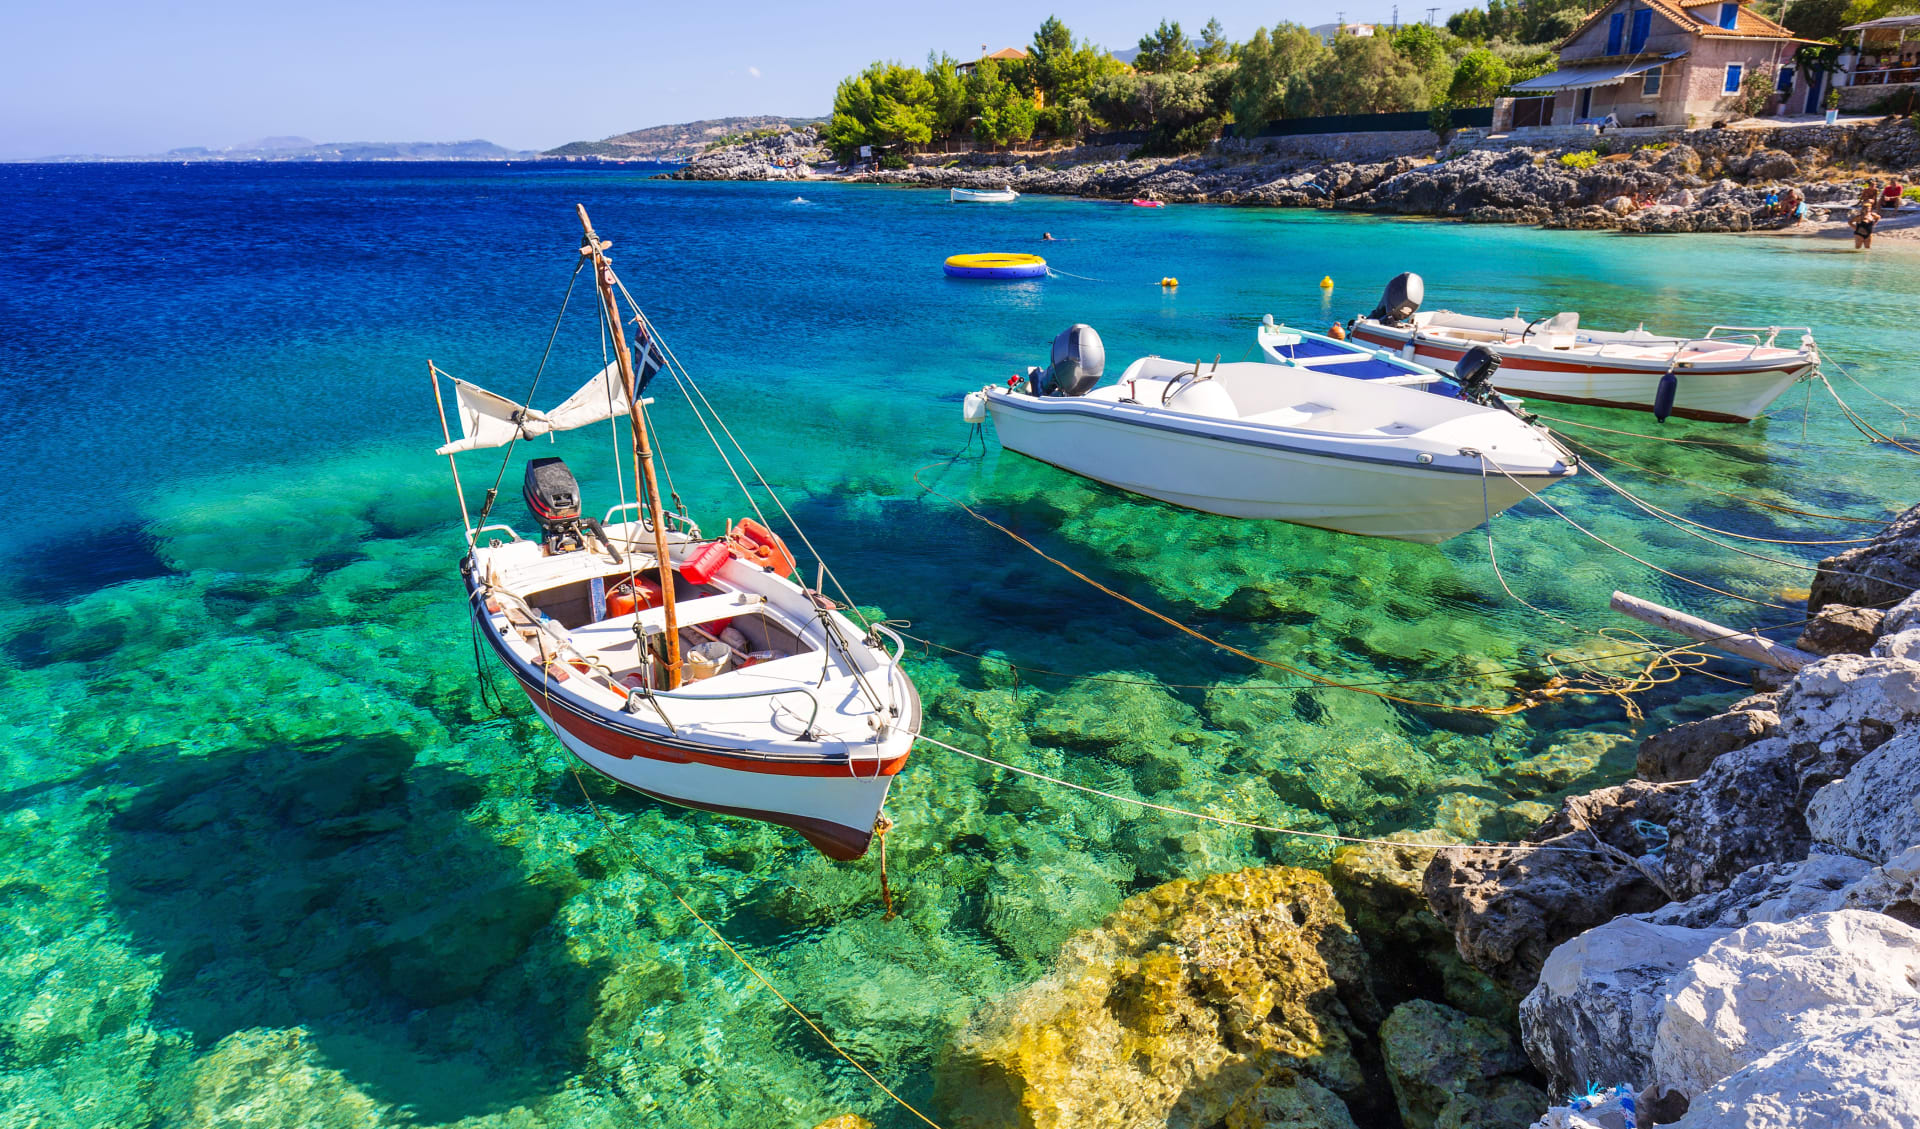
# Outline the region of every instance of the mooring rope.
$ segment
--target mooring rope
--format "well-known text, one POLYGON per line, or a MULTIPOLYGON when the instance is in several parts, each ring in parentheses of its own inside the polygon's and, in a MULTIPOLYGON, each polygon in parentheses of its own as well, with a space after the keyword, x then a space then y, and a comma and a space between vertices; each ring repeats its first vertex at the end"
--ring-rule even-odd
POLYGON ((618 831, 587 789, 576 766, 570 766, 570 771, 590 809, 609 835, 621 843, 635 863, 653 877, 708 934, 715 941, 839 1057, 860 1072, 884 1095, 926 1125, 940 1129, 939 1125, 888 1086, 836 1041, 804 1011, 794 1003, 751 961, 681 895, 676 886, 643 855, 628 837, 618 831))
POLYGON ((1002 769, 1064 787, 1119 802, 1217 824, 1321 841, 1445 850, 1544 851, 1606 857, 1602 852, 1574 848, 1521 844, 1441 844, 1351 836, 1254 823, 1161 804, 1080 784, 1034 770, 1021 767, 932 738, 923 732, 914 734, 917 739, 965 757, 1002 769))
POLYGON ((1632 461, 1614 452, 1605 450, 1562 433, 1556 433, 1554 438, 1573 444, 1613 462, 1621 463, 1644 473, 1674 480, 1688 486, 1710 492, 1761 508, 1793 515, 1861 524, 1873 524, 1884 526, 1891 524, 1889 520, 1824 513, 1771 503, 1751 496, 1737 494, 1632 461))
POLYGON ((1583 692, 1580 688, 1564 684, 1547 686, 1524 692, 1521 700, 1501 707, 1460 705, 1398 696, 1360 684, 1345 683, 1290 664, 1262 657, 1215 638, 1110 587, 1050 555, 1026 538, 930 485, 921 478, 922 472, 934 466, 947 465, 951 459, 924 465, 913 472, 913 480, 926 492, 958 508, 976 520, 1000 532, 1037 556, 1091 587, 1203 643, 1261 666, 1281 670, 1327 688, 1347 690, 1408 706, 1491 716, 1510 716, 1564 694, 1583 692))
POLYGON ((1050 265, 1046 268, 1049 275, 1056 275, 1068 277, 1086 281, 1090 281, 1101 283, 1109 282, 1110 280, 1097 279, 1060 270, 1050 265))
POLYGON ((1829 394, 1840 407, 1844 415, 1855 428, 1870 439, 1886 443, 1913 454, 1920 454, 1920 450, 1901 442, 1876 428, 1842 399, 1829 380, 1822 373, 1819 378, 1829 394))
POLYGON ((1583 534, 1604 546, 1659 573, 1693 586, 1738 600, 1784 611, 1790 610, 1786 606, 1738 594, 1691 578, 1656 565, 1609 541, 1580 524, 1509 473, 1500 464, 1491 462, 1481 455, 1483 465, 1489 465, 1498 470, 1531 498, 1583 534))

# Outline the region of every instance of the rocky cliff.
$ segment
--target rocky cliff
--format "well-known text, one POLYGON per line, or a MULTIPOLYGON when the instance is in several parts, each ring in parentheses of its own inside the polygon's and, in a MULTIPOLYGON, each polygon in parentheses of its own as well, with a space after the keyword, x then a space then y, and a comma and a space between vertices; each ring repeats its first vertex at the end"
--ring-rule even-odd
MULTIPOLYGON (((1600 137, 1578 148, 1479 147, 1455 149, 1434 160, 1427 152, 1372 162, 1325 161, 1215 145, 1203 154, 1178 158, 1135 158, 1123 147, 1073 149, 1022 158, 996 154, 922 155, 907 168, 860 173, 854 180, 934 188, 1011 186, 1023 193, 1319 208, 1637 232, 1746 231, 1756 226, 1767 195, 1793 183, 1813 202, 1852 200, 1854 179, 1864 170, 1906 170, 1920 163, 1920 134, 1904 117, 1864 126, 1791 125, 1768 129, 1686 131, 1657 142, 1620 142, 1600 137)), ((827 161, 812 132, 802 131, 705 154, 675 176, 691 179, 767 179, 800 174, 792 165, 827 161)))
MULTIPOLYGON (((1920 571, 1920 506, 1864 546, 1823 563, 1820 613, 1801 639, 1801 647, 1828 654, 1773 691, 1744 700, 1725 713, 1650 738, 1641 750, 1641 781, 1575 798, 1526 841, 1544 846, 1611 845, 1606 857, 1462 850, 1436 856, 1423 877, 1431 909, 1452 930, 1460 957, 1518 996, 1523 1046, 1557 1098, 1622 1083, 1640 1091, 1641 1124, 1673 1122, 1690 1128, 1795 1126, 1912 1127, 1920 1122, 1920 810, 1920 594, 1898 582, 1920 571), (1836 603, 1841 595, 1899 602, 1881 613, 1836 603)), ((1592 1124, 1562 1108, 1542 1124, 1592 1124)))

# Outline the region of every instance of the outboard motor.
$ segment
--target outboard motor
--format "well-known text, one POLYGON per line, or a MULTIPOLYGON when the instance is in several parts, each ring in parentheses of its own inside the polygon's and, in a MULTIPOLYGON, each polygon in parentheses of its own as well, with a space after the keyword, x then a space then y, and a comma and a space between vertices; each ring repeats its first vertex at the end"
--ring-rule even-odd
POLYGON ((1456 365, 1452 379, 1461 387, 1460 399, 1486 406, 1506 406, 1494 387, 1492 383, 1493 374, 1501 367, 1501 357, 1486 345, 1477 345, 1467 350, 1456 365))
POLYGON ((524 500, 542 531, 545 550, 549 554, 576 551, 587 548, 586 531, 592 531, 618 563, 621 559, 618 552, 607 539, 599 522, 591 517, 583 517, 578 482, 562 459, 555 456, 530 460, 525 469, 522 491, 524 500))
POLYGON ((1418 310, 1424 299, 1424 282, 1420 276, 1411 272, 1403 272, 1390 280, 1385 289, 1379 304, 1368 316, 1388 326, 1404 325, 1418 310))
POLYGON ((1103 343, 1095 330, 1087 324, 1076 324, 1056 337, 1052 345, 1050 366, 1043 375, 1038 376, 1031 382, 1039 387, 1037 394, 1045 395, 1054 394, 1071 397, 1081 396, 1092 390, 1104 373, 1105 356, 1103 343))

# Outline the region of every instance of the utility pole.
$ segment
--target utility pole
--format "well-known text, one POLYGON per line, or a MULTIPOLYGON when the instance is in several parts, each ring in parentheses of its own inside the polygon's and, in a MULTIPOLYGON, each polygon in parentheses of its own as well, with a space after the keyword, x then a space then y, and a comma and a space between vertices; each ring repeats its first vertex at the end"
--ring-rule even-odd
POLYGON ((1397 4, 1393 6, 1392 15, 1392 29, 1397 32, 1399 29, 1398 7, 1397 4))
POLYGON ((1435 18, 1439 9, 1436 7, 1429 7, 1427 10, 1427 17, 1426 22, 1429 26, 1433 26, 1435 18))

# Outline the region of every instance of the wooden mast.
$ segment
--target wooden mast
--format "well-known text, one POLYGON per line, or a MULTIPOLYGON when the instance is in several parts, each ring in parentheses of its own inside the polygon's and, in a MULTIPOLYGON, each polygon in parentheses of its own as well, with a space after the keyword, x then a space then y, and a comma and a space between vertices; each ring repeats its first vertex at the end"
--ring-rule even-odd
POLYGON ((640 469, 649 519, 652 526, 662 594, 667 654, 667 690, 677 689, 681 684, 682 664, 673 578, 667 544, 667 526, 650 447, 643 404, 613 286, 613 275, 603 253, 603 245, 593 229, 584 205, 576 205, 583 230, 582 253, 592 257, 596 284, 608 324, 611 328, 617 366, 630 400, 630 416, 634 455, 640 469))

